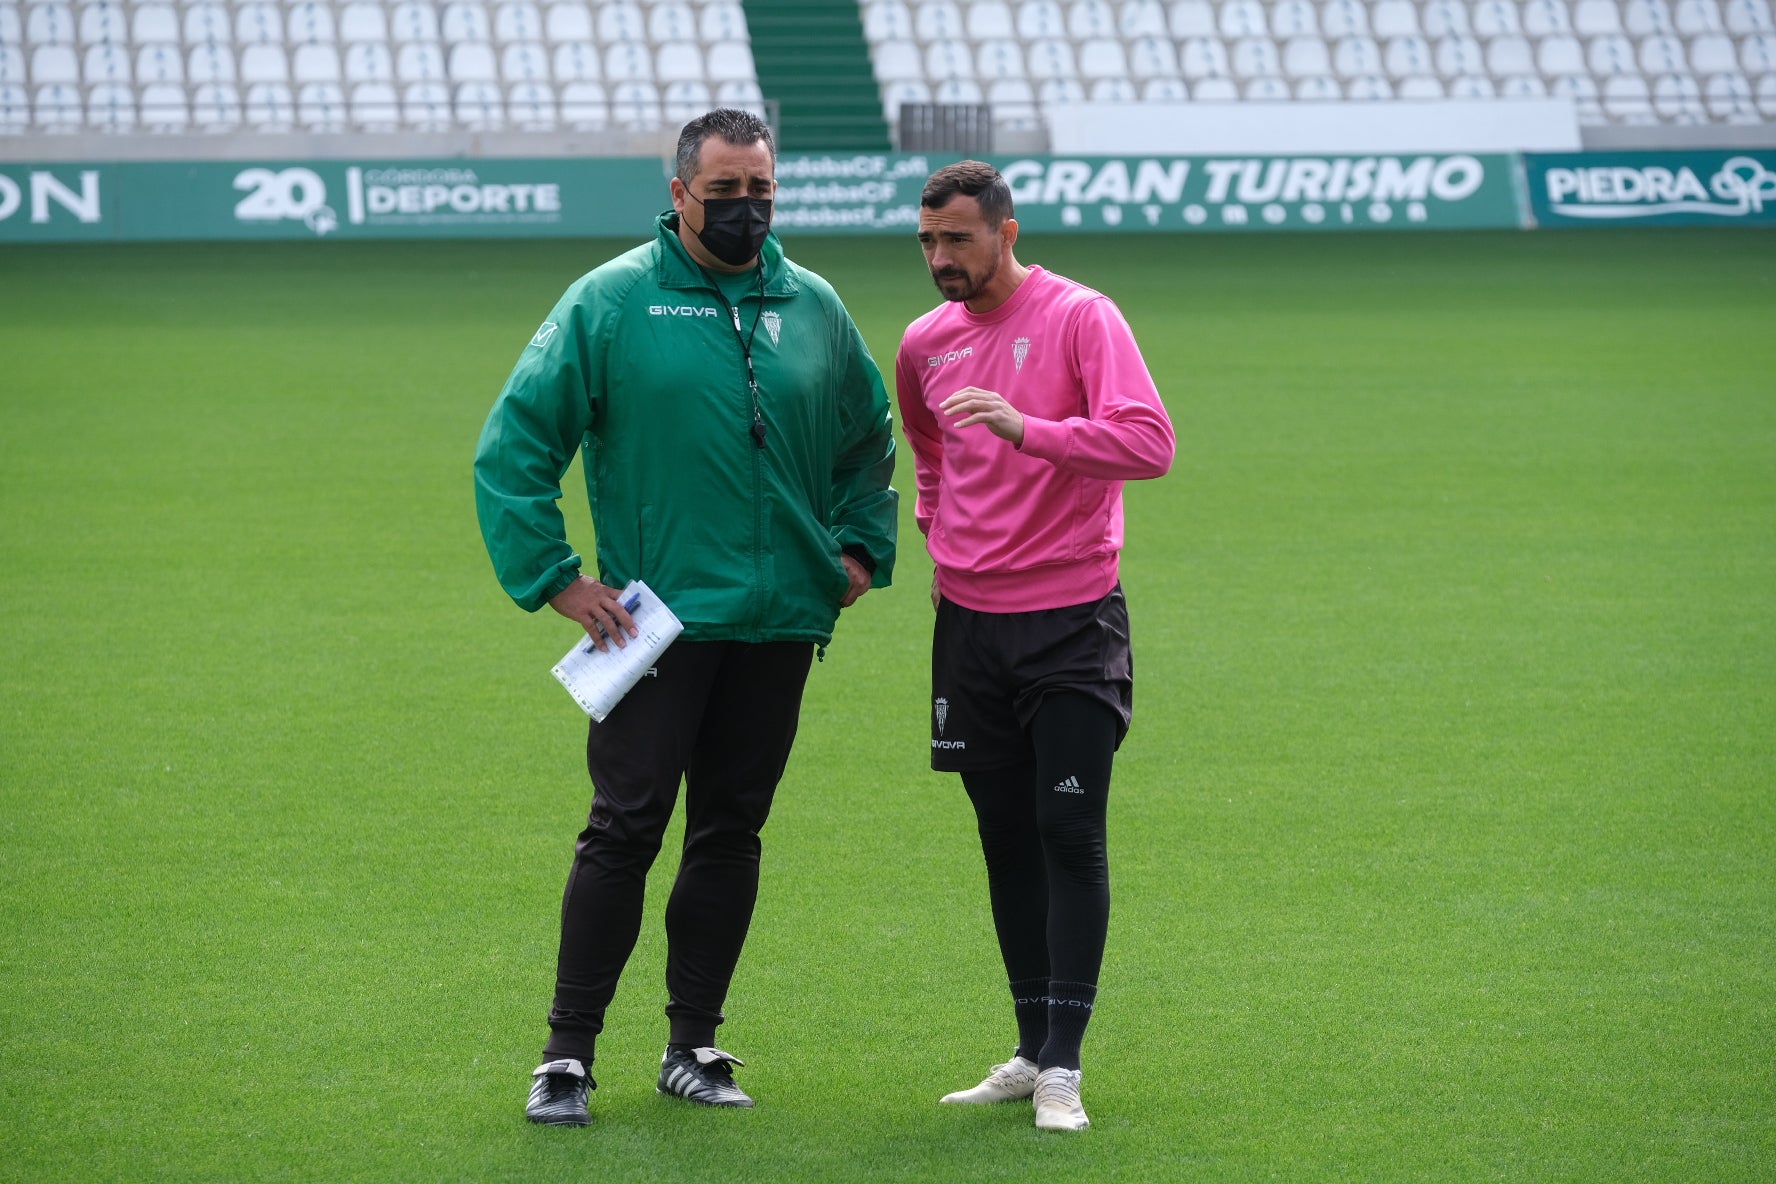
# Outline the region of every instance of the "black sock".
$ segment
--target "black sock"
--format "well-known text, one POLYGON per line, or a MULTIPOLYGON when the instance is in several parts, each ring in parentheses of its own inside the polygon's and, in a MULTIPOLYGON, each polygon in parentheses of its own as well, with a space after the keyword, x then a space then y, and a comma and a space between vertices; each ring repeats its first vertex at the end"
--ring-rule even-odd
POLYGON ((1079 1070, 1081 1044, 1093 1010, 1097 989, 1094 984, 1054 980, 1049 985, 1048 1036, 1038 1059, 1039 1069, 1056 1068, 1079 1070))
POLYGON ((1049 1022, 1048 978, 1044 977, 1013 981, 1009 984, 1013 999, 1019 1040, 1016 1054, 1035 1063, 1047 1039, 1049 1022))

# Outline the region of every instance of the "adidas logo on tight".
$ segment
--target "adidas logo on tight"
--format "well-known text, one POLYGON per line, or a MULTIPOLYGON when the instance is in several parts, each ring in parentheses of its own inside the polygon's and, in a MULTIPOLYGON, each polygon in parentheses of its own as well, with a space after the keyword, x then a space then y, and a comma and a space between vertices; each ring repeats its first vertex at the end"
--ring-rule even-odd
POLYGON ((1075 776, 1070 775, 1052 788, 1054 792, 1078 794, 1084 794, 1084 790, 1075 776))

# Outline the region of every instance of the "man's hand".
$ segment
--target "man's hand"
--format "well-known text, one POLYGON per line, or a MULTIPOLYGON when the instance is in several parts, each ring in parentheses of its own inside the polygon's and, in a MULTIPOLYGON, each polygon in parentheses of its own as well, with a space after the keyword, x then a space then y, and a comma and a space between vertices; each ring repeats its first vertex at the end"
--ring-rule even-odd
POLYGON ((856 560, 849 555, 841 555, 841 560, 848 578, 849 585, 839 604, 841 609, 851 607, 871 586, 871 574, 856 560))
POLYGON ((982 423, 994 434, 1021 448, 1024 437, 1024 417, 998 393, 971 386, 961 389, 942 401, 940 408, 947 416, 963 415, 956 425, 959 429, 982 423))
POLYGON ((557 612, 581 625, 599 651, 608 651, 610 640, 614 640, 620 649, 626 645, 626 637, 637 637, 638 633, 631 616, 621 603, 619 591, 583 575, 549 600, 549 604, 557 612))

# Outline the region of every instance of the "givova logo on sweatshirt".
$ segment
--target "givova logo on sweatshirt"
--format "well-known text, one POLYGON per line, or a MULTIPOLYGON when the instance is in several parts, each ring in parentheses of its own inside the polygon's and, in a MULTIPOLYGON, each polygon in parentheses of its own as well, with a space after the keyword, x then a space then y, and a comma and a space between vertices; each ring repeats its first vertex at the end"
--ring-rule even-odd
POLYGON ((928 357, 928 366, 937 367, 966 358, 971 357, 974 351, 971 347, 965 347, 958 350, 953 350, 941 355, 928 357))

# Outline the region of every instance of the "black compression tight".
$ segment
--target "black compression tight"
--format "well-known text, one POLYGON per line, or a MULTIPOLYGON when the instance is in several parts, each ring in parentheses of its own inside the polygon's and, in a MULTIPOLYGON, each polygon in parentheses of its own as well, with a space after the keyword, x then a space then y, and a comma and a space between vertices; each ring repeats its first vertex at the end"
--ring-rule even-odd
POLYGON ((1096 700, 1068 691, 1045 696, 1029 728, 1035 760, 1016 766, 962 773, 963 784, 975 808, 988 874, 991 905, 1000 948, 1018 1007, 1021 1053, 1045 1067, 1078 1068, 1078 1045, 1091 1011, 1106 938, 1110 905, 1106 837, 1106 804, 1119 722, 1111 709, 1096 700), (1046 1007, 1033 1006, 1036 983, 1049 984, 1046 1007))

